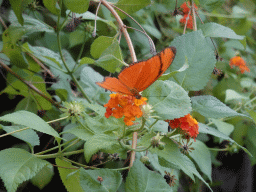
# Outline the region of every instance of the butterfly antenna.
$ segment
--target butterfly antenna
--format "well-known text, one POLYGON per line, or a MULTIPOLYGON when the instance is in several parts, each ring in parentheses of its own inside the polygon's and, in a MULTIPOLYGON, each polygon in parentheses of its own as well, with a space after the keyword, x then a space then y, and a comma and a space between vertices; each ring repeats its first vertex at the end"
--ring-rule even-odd
POLYGON ((149 37, 151 36, 148 36, 146 32, 142 26, 131 16, 127 13, 121 9, 117 7, 114 5, 112 5, 112 6, 129 17, 142 29, 140 30, 130 27, 125 26, 123 27, 130 28, 131 28, 142 33, 146 35, 149 41, 150 47, 150 53, 154 55, 156 55, 156 51, 155 46, 153 40, 149 37))
POLYGON ((96 27, 97 17, 100 5, 101 5, 101 0, 100 0, 96 10, 95 16, 95 20, 94 23, 95 21, 94 29, 92 33, 92 37, 94 37, 95 39, 96 35, 96 27))

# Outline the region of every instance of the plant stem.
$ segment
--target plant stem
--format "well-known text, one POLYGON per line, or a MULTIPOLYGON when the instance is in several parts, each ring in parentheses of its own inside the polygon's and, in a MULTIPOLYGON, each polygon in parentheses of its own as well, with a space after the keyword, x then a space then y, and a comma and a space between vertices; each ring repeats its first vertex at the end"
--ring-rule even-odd
MULTIPOLYGON (((61 59, 65 67, 68 72, 67 72, 71 77, 74 82, 77 86, 86 100, 91 104, 91 100, 89 98, 86 94, 82 87, 73 74, 73 73, 69 68, 63 56, 62 50, 61 47, 60 30, 61 30, 59 24, 60 26, 60 15, 58 15, 57 32, 57 40, 59 52, 61 59)), ((60 6, 62 6, 62 1, 60 1, 60 6)))
MULTIPOLYGON (((105 0, 101 0, 101 2, 113 15, 118 23, 120 29, 122 33, 123 33, 128 45, 131 56, 133 62, 136 62, 137 60, 133 45, 132 43, 129 35, 126 28, 124 26, 122 19, 120 17, 111 5, 105 0)), ((137 141, 137 132, 133 132, 132 147, 134 149, 136 149, 137 141)), ((131 168, 135 159, 135 153, 136 152, 132 151, 130 162, 130 166, 131 168)))
POLYGON ((12 132, 1 135, 0 134, 0 138, 6 136, 16 133, 22 131, 29 129, 29 127, 27 127, 25 128, 13 131, 12 132))
MULTIPOLYGON (((39 152, 40 153, 36 153, 36 155, 41 155, 48 152, 56 149, 60 147, 58 146, 51 148, 47 150, 39 152)), ((78 138, 74 138, 60 145, 61 147, 66 145, 72 142, 78 138)))
MULTIPOLYGON (((83 153, 84 151, 84 149, 80 149, 80 150, 69 152, 63 153, 59 152, 61 153, 56 153, 52 154, 42 155, 34 154, 35 156, 41 159, 45 159, 54 158, 62 156, 67 156, 75 154, 83 153)), ((58 145, 57 148, 59 147, 58 145)))

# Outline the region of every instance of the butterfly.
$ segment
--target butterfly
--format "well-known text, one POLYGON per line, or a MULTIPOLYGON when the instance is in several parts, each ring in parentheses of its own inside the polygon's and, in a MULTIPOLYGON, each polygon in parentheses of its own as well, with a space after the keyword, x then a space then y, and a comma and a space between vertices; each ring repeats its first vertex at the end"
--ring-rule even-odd
POLYGON ((176 47, 168 47, 164 49, 164 50, 152 57, 147 60, 133 63, 128 67, 124 68, 119 74, 117 78, 113 77, 106 77, 103 82, 96 82, 96 84, 103 88, 111 91, 133 96, 137 98, 137 99, 141 98, 140 92, 144 90, 157 80, 168 68, 172 63, 175 57, 176 53, 176 47))

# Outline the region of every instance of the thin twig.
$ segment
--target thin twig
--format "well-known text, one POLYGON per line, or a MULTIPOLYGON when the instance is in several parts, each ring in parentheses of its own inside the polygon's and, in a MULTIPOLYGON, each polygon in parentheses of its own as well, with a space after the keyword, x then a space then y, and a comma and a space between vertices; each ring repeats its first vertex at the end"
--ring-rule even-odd
POLYGON ((120 17, 111 5, 105 0, 101 0, 101 2, 113 15, 118 23, 119 27, 121 31, 124 35, 125 38, 128 45, 131 56, 133 62, 136 62, 137 60, 133 45, 131 41, 130 37, 127 31, 124 27, 123 21, 122 21, 120 17))
MULTIPOLYGON (((101 0, 101 2, 113 15, 118 23, 120 29, 122 33, 123 33, 128 45, 131 56, 133 62, 136 62, 137 60, 133 45, 129 35, 126 28, 124 28, 124 24, 120 17, 111 5, 105 0, 101 0)), ((136 149, 137 141, 137 132, 133 132, 132 147, 134 149, 136 149)), ((132 151, 131 154, 130 164, 129 167, 132 167, 133 163, 135 159, 135 151, 132 151)))
POLYGON ((96 37, 96 27, 97 17, 100 5, 101 5, 101 0, 100 0, 96 10, 95 17, 95 22, 94 29, 92 33, 92 37, 96 37))
POLYGON ((191 12, 191 9, 189 9, 189 12, 186 18, 186 20, 183 33, 184 35, 187 27, 188 19, 189 21, 189 16, 191 12))
POLYGON ((1 16, 0 17, 0 21, 4 27, 6 31, 7 27, 8 28, 3 20, 1 16))
MULTIPOLYGON (((121 12, 128 16, 129 17, 140 27, 142 31, 138 30, 134 28, 131 29, 133 29, 138 31, 146 35, 149 40, 149 42, 152 47, 150 46, 150 52, 153 54, 153 53, 156 54, 156 51, 155 46, 153 40, 149 37, 151 36, 148 36, 146 32, 142 26, 131 16, 127 13, 121 9, 117 7, 114 5, 112 5, 113 7, 117 9, 121 12)), ((131 27, 124 26, 127 28, 131 28, 131 27)))
POLYGON ((144 31, 131 27, 129 27, 125 25, 124 26, 125 28, 129 28, 135 30, 144 34, 144 36, 145 34, 147 38, 148 38, 150 46, 150 53, 154 55, 156 54, 156 51, 155 46, 153 41, 150 37, 150 36, 146 34, 148 33, 144 33, 144 31))
POLYGON ((192 1, 192 6, 191 7, 192 11, 193 25, 193 31, 197 31, 196 17, 195 12, 195 5, 193 0, 192 1))
POLYGON ((11 69, 5 64, 1 61, 0 62, 1 66, 3 67, 9 72, 22 82, 38 94, 53 104, 57 107, 59 108, 61 107, 59 103, 58 103, 52 99, 48 97, 42 92, 38 89, 32 84, 31 84, 21 77, 11 69))
POLYGON ((45 66, 42 62, 35 57, 35 56, 28 52, 26 52, 26 54, 33 58, 35 62, 41 66, 51 77, 51 78, 55 78, 51 71, 46 67, 45 66))

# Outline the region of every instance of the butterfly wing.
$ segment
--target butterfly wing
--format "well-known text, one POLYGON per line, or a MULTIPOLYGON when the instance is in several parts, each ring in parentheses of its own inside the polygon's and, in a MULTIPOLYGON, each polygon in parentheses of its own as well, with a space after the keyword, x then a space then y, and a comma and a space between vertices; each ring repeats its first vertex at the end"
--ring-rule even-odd
POLYGON ((96 84, 103 88, 111 91, 116 92, 122 93, 128 95, 132 95, 132 94, 129 89, 116 78, 112 77, 106 77, 104 81, 102 82, 96 82, 96 84))
POLYGON ((135 89, 139 92, 144 90, 158 79, 168 68, 171 64, 175 57, 176 52, 176 48, 174 47, 168 47, 161 52, 147 60, 135 63, 130 66, 126 68, 119 74, 118 78, 122 84, 126 85, 127 87, 131 89, 135 89))
POLYGON ((161 52, 147 60, 134 63, 125 69, 118 75, 118 79, 113 77, 106 77, 105 81, 96 83, 103 88, 110 90, 110 91, 122 93, 124 94, 138 96, 140 91, 144 90, 158 79, 168 68, 171 64, 175 57, 176 51, 176 47, 168 47, 161 52))

